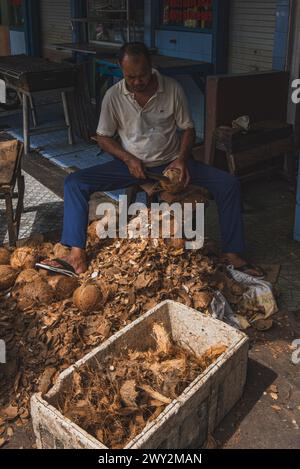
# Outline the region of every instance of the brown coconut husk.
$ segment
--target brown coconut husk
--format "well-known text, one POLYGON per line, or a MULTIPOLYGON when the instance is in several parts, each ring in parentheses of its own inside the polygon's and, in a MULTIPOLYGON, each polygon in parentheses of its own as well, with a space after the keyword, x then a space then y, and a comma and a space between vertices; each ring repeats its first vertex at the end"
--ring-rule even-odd
POLYGON ((0 265, 8 265, 10 264, 10 260, 11 254, 6 248, 2 247, 0 247, 0 265))
POLYGON ((72 376, 72 388, 64 395, 60 405, 60 410, 65 416, 97 438, 109 448, 122 448, 140 433, 149 423, 154 421, 173 400, 179 397, 186 388, 212 363, 226 351, 226 345, 219 343, 205 351, 200 355, 194 354, 192 350, 187 350, 176 345, 172 340, 162 324, 154 324, 152 335, 156 342, 156 347, 129 350, 125 347, 119 356, 114 355, 105 357, 98 369, 84 366, 75 370, 72 376))
POLYGON ((38 255, 44 258, 49 258, 53 256, 54 254, 53 250, 54 246, 52 243, 48 242, 45 242, 38 246, 38 255))
POLYGON ((100 307, 103 303, 103 295, 101 289, 97 285, 91 284, 83 285, 76 289, 73 295, 73 301, 75 305, 78 309, 84 313, 88 313, 100 307))
POLYGON ((213 298, 213 293, 206 291, 201 291, 196 293, 195 293, 193 301, 194 303, 194 307, 195 309, 206 310, 209 306, 213 298))
POLYGON ((88 227, 87 233, 88 239, 88 241, 92 244, 99 242, 100 240, 97 234, 97 228, 99 221, 100 220, 94 220, 88 227))
POLYGON ((51 287, 54 290, 56 299, 60 301, 66 299, 71 298, 74 292, 78 287, 78 281, 77 279, 73 277, 69 277, 61 275, 57 275, 55 276, 49 276, 48 281, 48 283, 51 287))
POLYGON ((15 249, 11 256, 10 263, 13 268, 25 270, 24 269, 34 268, 38 258, 36 249, 35 248, 24 246, 26 247, 22 247, 15 249))
POLYGON ((8 265, 0 265, 0 291, 2 291, 12 287, 13 286, 18 275, 19 271, 13 268, 12 266, 8 265))
POLYGON ((55 298, 55 294, 48 282, 42 278, 38 279, 40 280, 34 282, 28 283, 18 286, 13 290, 12 294, 13 298, 17 301, 18 308, 22 310, 35 306, 44 305, 48 305, 53 302, 55 298))
POLYGON ((64 258, 68 256, 70 252, 70 249, 66 246, 63 245, 59 243, 58 243, 54 245, 53 250, 53 254, 55 258, 64 258))
POLYGON ((17 285, 34 282, 34 281, 38 281, 41 278, 38 272, 34 269, 26 269, 22 271, 18 276, 15 283, 17 285))

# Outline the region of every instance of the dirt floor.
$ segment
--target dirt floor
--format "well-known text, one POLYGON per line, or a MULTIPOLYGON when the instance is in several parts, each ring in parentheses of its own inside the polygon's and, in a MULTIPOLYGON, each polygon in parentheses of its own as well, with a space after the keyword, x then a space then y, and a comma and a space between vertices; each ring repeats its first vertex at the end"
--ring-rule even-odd
MULTIPOLYGON (((280 312, 276 315, 273 328, 267 332, 249 331, 251 342, 249 358, 248 375, 244 396, 220 425, 213 436, 219 448, 300 448, 300 364, 296 365, 292 363, 293 341, 296 337, 289 319, 289 312, 300 309, 300 243, 293 241, 293 232, 295 196, 286 182, 274 176, 272 179, 247 184, 244 188, 243 195, 248 246, 248 256, 250 260, 264 264, 281 265, 280 272, 276 286, 279 296, 280 312)), ((35 447, 35 441, 31 426, 17 428, 12 439, 4 448, 28 448, 35 447)), ((211 203, 206 216, 206 236, 218 239, 218 224, 215 206, 211 203)))

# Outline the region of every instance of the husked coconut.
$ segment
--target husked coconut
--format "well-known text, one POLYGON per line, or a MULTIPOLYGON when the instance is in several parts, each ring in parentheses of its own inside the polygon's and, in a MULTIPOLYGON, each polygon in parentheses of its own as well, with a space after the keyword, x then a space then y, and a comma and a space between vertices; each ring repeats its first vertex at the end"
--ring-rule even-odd
POLYGON ((15 284, 18 285, 32 282, 37 281, 40 279, 40 276, 38 272, 34 269, 25 269, 19 274, 16 280, 15 284))
POLYGON ((51 287, 45 279, 41 278, 37 280, 37 281, 20 285, 15 288, 12 293, 13 298, 16 300, 20 309, 23 310, 30 307, 41 305, 47 305, 54 301, 54 293, 51 287))
POLYGON ((37 254, 36 250, 31 247, 22 247, 15 249, 15 250, 11 256, 10 263, 13 268, 20 269, 27 269, 32 268, 34 267, 36 262, 37 262, 37 254))
POLYGON ((9 251, 6 248, 2 247, 0 249, 0 265, 9 265, 10 263, 10 259, 11 255, 9 251))
POLYGON ((184 186, 180 181, 181 174, 179 170, 175 168, 170 168, 163 174, 169 179, 169 183, 168 181, 160 181, 160 183, 163 189, 167 192, 172 193, 176 193, 182 191, 184 188, 184 186))
POLYGON ((38 252, 41 257, 49 258, 50 257, 53 255, 53 249, 54 247, 52 243, 48 242, 45 242, 38 246, 38 252))
POLYGON ((88 313, 94 310, 98 307, 103 304, 103 296, 101 290, 98 286, 91 284, 83 285, 76 289, 73 295, 73 301, 76 307, 84 313, 88 313))
POLYGON ((13 286, 17 277, 19 272, 11 266, 9 265, 0 265, 0 291, 5 290, 13 286))
POLYGON ((77 279, 73 277, 69 277, 62 275, 55 275, 57 276, 50 277, 48 278, 48 282, 49 284, 52 288, 54 290, 56 299, 61 300, 67 299, 71 297, 76 289, 78 288, 78 281, 77 279))
POLYGON ((213 294, 209 292, 204 291, 200 291, 200 292, 195 293, 193 298, 194 304, 194 308, 199 309, 207 309, 211 302, 213 298, 213 294))
POLYGON ((70 251, 70 249, 66 246, 63 245, 59 243, 58 243, 54 245, 53 249, 54 257, 59 258, 63 258, 69 255, 70 251))

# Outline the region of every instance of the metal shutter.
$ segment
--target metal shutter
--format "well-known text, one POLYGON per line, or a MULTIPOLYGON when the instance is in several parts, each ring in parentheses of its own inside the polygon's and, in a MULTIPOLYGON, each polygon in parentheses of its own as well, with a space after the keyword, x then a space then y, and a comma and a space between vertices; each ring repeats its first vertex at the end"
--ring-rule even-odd
POLYGON ((58 58, 69 54, 56 51, 53 44, 56 43, 72 42, 72 31, 70 22, 71 14, 71 0, 41 0, 40 4, 41 26, 41 33, 43 44, 43 55, 50 58, 58 58))
POLYGON ((272 70, 272 63, 274 42, 276 18, 276 10, 277 0, 231 0, 229 52, 229 73, 239 73, 268 70, 272 70))

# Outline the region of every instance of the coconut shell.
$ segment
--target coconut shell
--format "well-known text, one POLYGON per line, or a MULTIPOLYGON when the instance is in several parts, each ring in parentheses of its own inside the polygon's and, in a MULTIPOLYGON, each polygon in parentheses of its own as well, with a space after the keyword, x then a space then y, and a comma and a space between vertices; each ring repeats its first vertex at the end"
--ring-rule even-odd
POLYGON ((33 282, 24 284, 17 287, 13 290, 12 297, 17 301, 19 309, 23 310, 30 307, 41 305, 46 305, 50 304, 54 301, 55 297, 54 293, 50 285, 43 279, 41 278, 37 281, 33 282))
POLYGON ((29 269, 34 267, 36 262, 37 262, 37 254, 36 250, 30 247, 20 247, 15 250, 11 256, 10 263, 13 268, 25 270, 23 269, 29 269))
POLYGON ((174 168, 169 168, 164 174, 169 180, 170 182, 165 181, 161 181, 160 183, 163 189, 167 192, 172 193, 176 193, 181 191, 184 189, 184 185, 180 182, 180 178, 181 174, 179 169, 174 168))
POLYGON ((10 260, 11 254, 6 248, 1 247, 0 250, 0 265, 8 265, 10 264, 10 260))
POLYGON ((19 285, 32 282, 37 281, 40 279, 39 273, 34 269, 26 269, 22 271, 18 276, 15 283, 17 285, 19 285))
POLYGON ((76 289, 73 295, 73 301, 76 307, 81 311, 85 313, 88 313, 98 308, 102 304, 103 300, 103 296, 101 291, 99 287, 95 285, 91 284, 83 285, 76 289))
POLYGON ((69 277, 61 275, 57 275, 52 277, 52 276, 48 278, 48 283, 55 292, 56 299, 58 300, 62 300, 70 298, 78 287, 78 281, 77 279, 73 277, 69 277))
POLYGON ((53 249, 53 253, 55 258, 63 258, 68 256, 70 252, 70 249, 66 246, 63 245, 59 243, 58 243, 54 245, 53 249))
POLYGON ((14 284, 19 272, 11 266, 9 265, 0 265, 0 291, 5 290, 12 287, 14 284))

